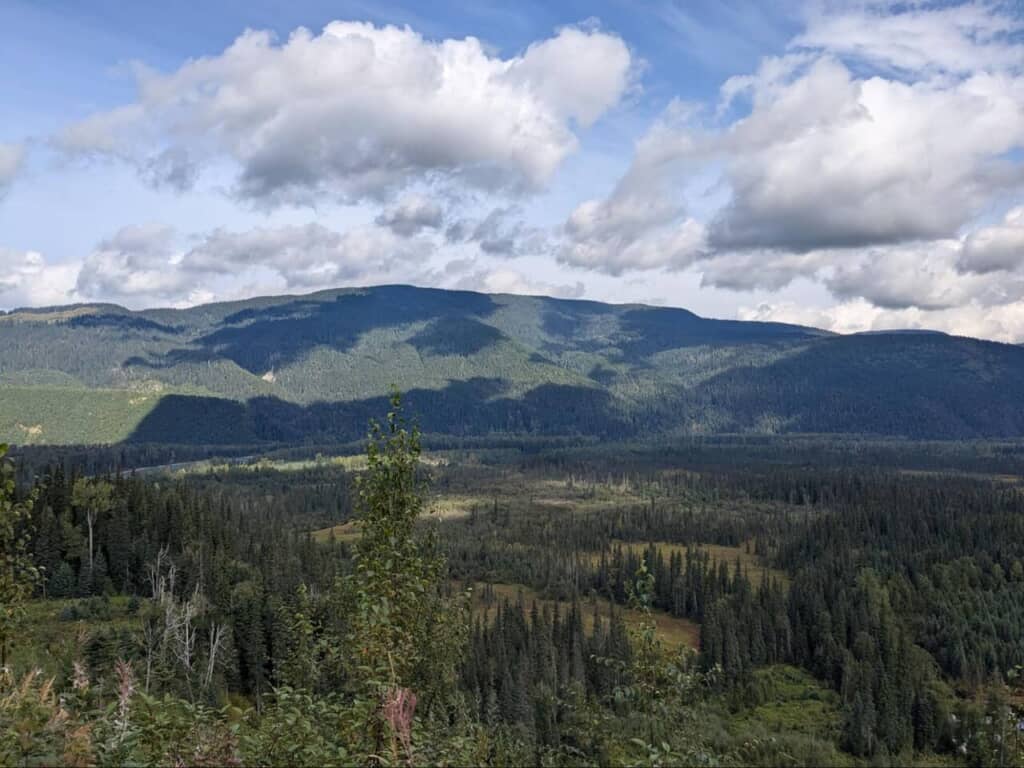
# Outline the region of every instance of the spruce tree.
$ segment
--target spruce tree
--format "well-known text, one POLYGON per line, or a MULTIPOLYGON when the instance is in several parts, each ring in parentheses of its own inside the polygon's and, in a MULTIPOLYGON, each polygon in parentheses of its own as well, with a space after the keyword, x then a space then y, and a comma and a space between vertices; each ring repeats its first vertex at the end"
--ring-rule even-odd
POLYGON ((6 668, 9 642, 14 638, 23 620, 25 603, 31 595, 41 575, 28 549, 31 523, 31 500, 16 501, 12 466, 5 459, 7 448, 6 444, 0 444, 0 668, 6 668))

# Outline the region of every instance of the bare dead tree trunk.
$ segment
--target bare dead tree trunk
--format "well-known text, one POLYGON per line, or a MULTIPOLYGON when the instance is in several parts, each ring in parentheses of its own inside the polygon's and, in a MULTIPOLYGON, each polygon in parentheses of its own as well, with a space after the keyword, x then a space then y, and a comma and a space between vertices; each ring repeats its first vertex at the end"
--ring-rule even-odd
POLYGON ((145 689, 146 693, 149 693, 154 654, 156 653, 157 645, 156 630, 152 622, 147 621, 144 630, 144 635, 146 654, 145 689))
POLYGON ((209 688, 216 668, 218 654, 222 647, 225 637, 225 625, 217 624, 211 626, 209 632, 209 646, 206 672, 203 681, 203 685, 204 689, 209 688))
POLYGON ((148 623, 144 631, 146 646, 146 688, 148 692, 155 661, 169 662, 184 678, 190 700, 195 701, 195 683, 200 683, 204 689, 209 686, 216 669, 218 659, 226 641, 226 626, 214 624, 210 627, 208 639, 208 657, 204 668, 197 654, 199 630, 195 620, 206 612, 208 605, 198 583, 189 599, 183 600, 175 595, 177 568, 168 558, 168 550, 165 546, 159 551, 155 561, 148 566, 148 577, 153 601, 158 610, 158 618, 148 623))

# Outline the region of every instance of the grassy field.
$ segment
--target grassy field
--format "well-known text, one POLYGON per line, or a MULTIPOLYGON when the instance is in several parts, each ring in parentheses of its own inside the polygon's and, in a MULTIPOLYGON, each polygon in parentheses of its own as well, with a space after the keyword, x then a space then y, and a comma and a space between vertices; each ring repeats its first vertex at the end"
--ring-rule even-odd
POLYGON ((120 656, 118 644, 128 640, 129 635, 141 627, 129 597, 94 598, 84 599, 42 599, 29 602, 26 608, 25 630, 13 642, 10 664, 15 671, 21 673, 37 668, 47 677, 67 675, 73 660, 86 660, 100 652, 120 656))
POLYGON ((737 716, 735 721, 746 728, 752 722, 758 722, 771 732, 783 731, 802 733, 832 739, 839 734, 839 695, 816 680, 808 672, 785 664, 755 670, 753 684, 758 693, 759 704, 737 716))
MULTIPOLYGON (((457 495, 452 495, 428 499, 423 516, 442 520, 455 519, 466 516, 475 508, 487 508, 489 501, 483 497, 468 495, 463 496, 457 495)), ((359 538, 358 524, 354 520, 317 530, 311 532, 314 540, 323 543, 330 541, 333 532, 334 541, 353 541, 359 538)))
POLYGON ((113 389, 91 389, 56 386, 37 386, 29 387, 0 385, 0 441, 23 445, 40 444, 70 444, 113 443, 126 439, 158 403, 161 395, 156 393, 113 389))
MULTIPOLYGON (((278 472, 284 473, 333 468, 349 472, 362 472, 368 467, 363 443, 358 443, 358 453, 347 453, 336 455, 326 455, 317 454, 314 458, 288 460, 276 459, 259 454, 238 459, 230 460, 221 457, 177 463, 172 467, 160 467, 150 468, 154 472, 163 472, 174 477, 183 478, 190 475, 221 474, 229 472, 249 472, 253 473, 278 472)), ((428 468, 443 466, 449 460, 441 453, 423 453, 419 463, 428 468)))
MULTIPOLYGON (((570 603, 542 598, 536 591, 522 585, 496 583, 491 585, 498 602, 488 605, 483 600, 484 583, 476 583, 474 590, 474 611, 482 613, 488 621, 492 620, 497 610, 497 604, 506 599, 512 604, 521 599, 529 610, 530 605, 536 601, 540 607, 549 606, 563 613, 568 610, 570 603)), ((657 610, 653 615, 658 636, 668 646, 698 649, 700 640, 700 625, 687 619, 673 617, 657 610)), ((594 620, 594 608, 596 604, 601 615, 607 617, 612 605, 607 599, 592 598, 581 601, 584 626, 588 632, 592 631, 594 620)), ((627 623, 636 624, 644 618, 640 611, 617 608, 622 610, 627 623)))
MULTIPOLYGON (((748 553, 746 544, 735 547, 700 543, 692 547, 707 552, 714 562, 725 562, 732 568, 738 560, 746 572, 752 576, 755 584, 759 583, 760 575, 765 572, 784 586, 788 586, 790 577, 783 571, 769 567, 753 552, 752 542, 748 553)), ((678 551, 685 559, 687 545, 669 542, 631 542, 616 540, 611 544, 638 553, 643 553, 653 543, 666 559, 678 551)), ((593 554, 594 561, 600 558, 600 553, 593 554)))
POLYGON ((328 543, 332 538, 338 542, 351 542, 357 540, 360 534, 355 520, 329 527, 313 531, 311 534, 314 540, 320 543, 328 543))

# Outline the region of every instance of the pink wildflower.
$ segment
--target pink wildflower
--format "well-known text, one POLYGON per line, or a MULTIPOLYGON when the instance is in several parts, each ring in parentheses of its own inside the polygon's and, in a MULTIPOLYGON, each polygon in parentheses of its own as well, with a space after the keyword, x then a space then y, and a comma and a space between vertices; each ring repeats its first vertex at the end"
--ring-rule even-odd
POLYGON ((90 684, 89 678, 84 666, 80 661, 73 661, 73 668, 72 685, 74 690, 85 692, 88 688, 90 684))
POLYGON ((417 700, 416 696, 409 688, 396 687, 389 690, 384 696, 383 711, 385 718, 401 742, 406 752, 411 753, 412 723, 417 700))

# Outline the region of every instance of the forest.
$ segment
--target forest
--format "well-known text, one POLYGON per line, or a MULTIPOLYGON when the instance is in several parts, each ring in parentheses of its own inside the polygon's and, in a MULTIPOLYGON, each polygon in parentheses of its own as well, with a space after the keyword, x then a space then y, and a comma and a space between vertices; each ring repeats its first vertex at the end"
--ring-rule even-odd
POLYGON ((703 318, 685 309, 389 285, 200 305, 186 309, 130 310, 107 303, 0 312, 0 440, 21 445, 179 445, 193 452, 246 445, 260 453, 299 443, 334 443, 360 440, 368 420, 386 411, 388 386, 400 387, 426 433, 454 438, 565 437, 643 441, 713 435, 850 434, 933 440, 1019 439, 1024 436, 1024 347, 938 333, 879 333, 840 335, 797 325, 703 318))
POLYGON ((872 442, 834 438, 716 439, 621 445, 576 439, 466 440, 422 434, 396 394, 361 444, 220 457, 165 448, 19 449, 6 456, 0 488, 0 761, 5 765, 771 765, 1024 765, 1024 498, 1017 443, 872 442))

